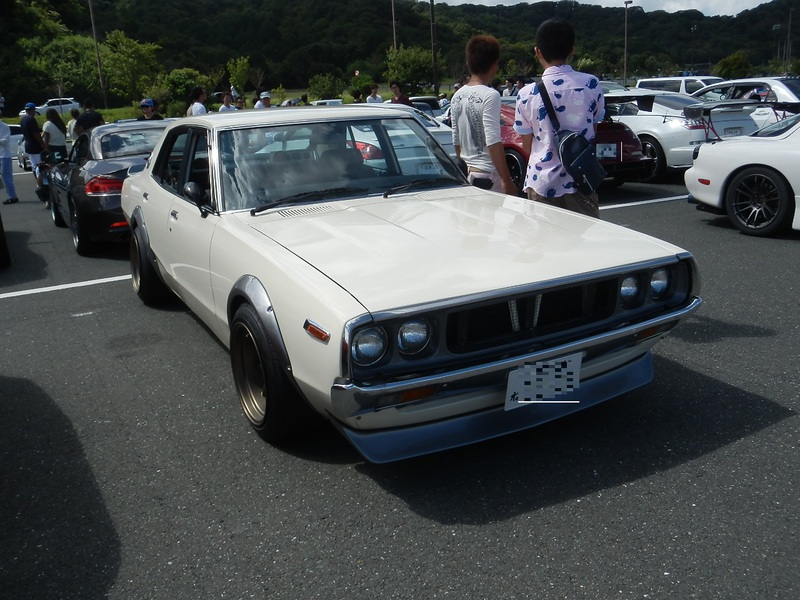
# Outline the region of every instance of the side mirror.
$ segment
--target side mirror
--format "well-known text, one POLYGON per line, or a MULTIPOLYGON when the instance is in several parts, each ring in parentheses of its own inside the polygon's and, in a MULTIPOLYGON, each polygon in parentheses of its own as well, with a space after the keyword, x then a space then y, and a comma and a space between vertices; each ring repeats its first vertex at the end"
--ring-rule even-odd
POLYGON ((481 189, 490 190, 493 186, 492 179, 488 178, 476 178, 472 180, 472 185, 481 189))
POLYGON ((195 182, 186 182, 183 187, 183 194, 186 198, 199 207, 203 204, 204 198, 204 193, 201 187, 195 182))

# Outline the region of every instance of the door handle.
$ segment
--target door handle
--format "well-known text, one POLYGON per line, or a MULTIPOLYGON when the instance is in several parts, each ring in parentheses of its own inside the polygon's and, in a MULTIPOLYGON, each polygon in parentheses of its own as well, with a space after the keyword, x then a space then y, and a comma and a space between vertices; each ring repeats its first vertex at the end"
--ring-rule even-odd
POLYGON ((172 210, 170 213, 170 217, 174 220, 178 220, 178 211, 176 210, 172 210))

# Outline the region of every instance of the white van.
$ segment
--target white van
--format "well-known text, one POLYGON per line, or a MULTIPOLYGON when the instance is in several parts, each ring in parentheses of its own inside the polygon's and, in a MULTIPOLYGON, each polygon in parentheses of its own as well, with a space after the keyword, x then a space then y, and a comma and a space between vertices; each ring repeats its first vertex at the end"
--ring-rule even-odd
POLYGON ((677 92, 689 95, 698 90, 706 86, 715 84, 724 80, 720 77, 708 76, 678 76, 676 77, 662 77, 646 78, 637 80, 636 87, 664 91, 677 92))

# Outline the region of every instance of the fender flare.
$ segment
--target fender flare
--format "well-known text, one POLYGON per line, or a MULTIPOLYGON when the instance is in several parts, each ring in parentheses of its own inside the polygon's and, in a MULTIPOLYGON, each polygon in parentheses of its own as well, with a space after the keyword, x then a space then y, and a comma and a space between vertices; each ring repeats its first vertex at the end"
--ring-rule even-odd
POLYGON ((141 234, 145 245, 145 250, 147 259, 150 263, 155 271, 160 276, 160 272, 158 268, 157 260, 152 250, 147 229, 142 211, 140 206, 136 206, 133 211, 129 220, 131 235, 134 235, 134 231, 138 229, 141 230, 141 234))
POLYGON ((272 347, 277 353, 277 358, 281 367, 285 371, 293 385, 297 387, 292 372, 291 362, 280 330, 271 300, 263 284, 255 277, 251 275, 244 275, 235 282, 229 294, 227 304, 227 310, 228 324, 232 323, 235 314, 240 305, 244 303, 249 303, 255 308, 267 333, 272 347))

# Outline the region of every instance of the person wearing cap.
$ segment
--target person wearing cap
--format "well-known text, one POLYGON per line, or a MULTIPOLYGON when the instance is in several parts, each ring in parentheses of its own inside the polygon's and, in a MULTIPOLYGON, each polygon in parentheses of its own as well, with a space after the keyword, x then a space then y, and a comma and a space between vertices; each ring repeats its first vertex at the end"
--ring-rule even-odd
POLYGON ((36 104, 29 102, 25 104, 25 114, 20 121, 20 124, 24 141, 24 148, 27 155, 33 168, 34 176, 37 180, 35 168, 41 160, 41 153, 46 150, 46 146, 41 134, 40 129, 35 117, 36 113, 36 104))
POLYGON ((151 120, 163 120, 163 116, 156 112, 155 103, 152 99, 146 98, 140 102, 140 108, 142 113, 137 119, 138 121, 151 120))
POLYGON ((261 108, 271 108, 271 96, 269 91, 264 91, 260 93, 258 102, 256 102, 254 108, 260 109, 261 108))

